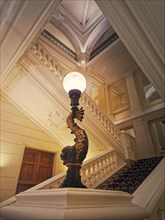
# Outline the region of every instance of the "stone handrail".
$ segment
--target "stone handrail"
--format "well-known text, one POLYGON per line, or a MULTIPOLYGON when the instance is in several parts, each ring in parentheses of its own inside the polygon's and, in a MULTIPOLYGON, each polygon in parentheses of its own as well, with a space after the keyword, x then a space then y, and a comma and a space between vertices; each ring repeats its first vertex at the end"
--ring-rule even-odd
MULTIPOLYGON (((126 165, 126 163, 122 161, 122 160, 115 150, 110 150, 112 151, 108 151, 104 152, 93 158, 84 162, 81 169, 82 182, 89 188, 94 188, 113 174, 126 165)), ((37 185, 26 191, 29 191, 41 189, 46 189, 59 188, 65 177, 66 173, 67 172, 64 172, 60 174, 47 180, 37 185)))
MULTIPOLYGON (((127 164, 121 160, 115 150, 110 150, 112 151, 108 151, 104 152, 93 158, 84 162, 81 169, 82 182, 88 187, 86 188, 94 188, 98 186, 98 185, 124 166, 127 164)), ((48 180, 47 180, 42 183, 35 186, 28 190, 27 191, 31 190, 40 189, 46 189, 59 188, 65 177, 66 173, 67 172, 64 172, 52 178, 48 180)))
POLYGON ((102 112, 99 110, 99 108, 93 101, 85 92, 84 95, 83 93, 80 101, 83 105, 84 106, 90 110, 90 111, 104 126, 113 137, 113 139, 114 137, 119 145, 120 142, 120 138, 121 132, 119 128, 110 120, 108 116, 107 116, 102 112))
POLYGON ((122 144, 124 150, 125 158, 128 159, 134 160, 138 158, 138 154, 136 145, 136 141, 134 137, 124 131, 122 131, 120 137, 122 144))
POLYGON ((122 167, 126 165, 126 163, 121 160, 119 156, 115 150, 113 150, 102 154, 100 157, 92 158, 92 160, 87 163, 85 163, 81 170, 81 174, 83 183, 89 188, 95 188, 99 185, 116 172, 122 167))
MULTIPOLYGON (((61 82, 67 71, 60 63, 60 62, 53 57, 42 45, 39 41, 35 41, 31 46, 28 52, 32 53, 44 66, 46 68, 56 76, 56 78, 60 80, 61 82)), ((80 101, 83 105, 84 106, 89 109, 90 113, 99 121, 100 121, 102 125, 106 128, 109 133, 118 146, 120 145, 122 150, 122 145, 120 141, 120 137, 121 133, 120 129, 111 121, 109 117, 99 110, 99 108, 93 101, 86 93, 83 93, 80 101)))

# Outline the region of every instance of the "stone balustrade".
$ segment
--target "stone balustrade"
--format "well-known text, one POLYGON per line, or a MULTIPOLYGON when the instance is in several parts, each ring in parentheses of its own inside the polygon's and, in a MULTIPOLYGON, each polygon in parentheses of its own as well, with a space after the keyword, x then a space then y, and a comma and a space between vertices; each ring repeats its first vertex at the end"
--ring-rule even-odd
MULTIPOLYGON (((86 188, 94 188, 98 186, 98 185, 109 177, 126 164, 126 163, 119 159, 119 157, 116 152, 117 151, 111 150, 113 151, 108 151, 104 152, 98 156, 95 157, 90 160, 87 160, 83 165, 81 169, 82 182, 88 187, 86 188)), ((66 173, 64 171, 63 175, 60 175, 59 178, 57 178, 48 183, 45 181, 46 184, 39 188, 37 189, 46 189, 59 188, 59 187, 63 181, 66 173)), ((32 189, 35 188, 34 186, 32 189)), ((39 183, 38 187, 40 185, 39 183)))
POLYGON ((121 132, 119 128, 115 125, 114 124, 104 113, 100 111, 98 107, 89 96, 85 93, 83 93, 81 98, 80 103, 82 103, 82 105, 89 109, 92 114, 101 122, 108 131, 110 134, 111 135, 115 138, 118 144, 120 143, 120 138, 121 132))
MULTIPOLYGON (((80 102, 84 107, 84 108, 88 109, 91 114, 105 127, 110 135, 113 139, 113 140, 120 149, 124 156, 124 150, 120 139, 121 133, 120 129, 111 121, 109 117, 99 110, 99 108, 93 101, 86 93, 83 93, 81 99, 80 98, 80 102)), ((35 41, 31 46, 29 51, 27 52, 33 53, 36 58, 50 71, 61 81, 61 87, 62 85, 62 80, 64 76, 67 71, 55 58, 51 56, 40 43, 40 42, 35 41)))
POLYGON ((63 66, 62 68, 62 66, 54 57, 50 55, 40 43, 36 41, 37 42, 35 42, 31 45, 30 50, 40 61, 47 69, 51 72, 60 80, 64 77, 64 74, 65 70, 63 66))

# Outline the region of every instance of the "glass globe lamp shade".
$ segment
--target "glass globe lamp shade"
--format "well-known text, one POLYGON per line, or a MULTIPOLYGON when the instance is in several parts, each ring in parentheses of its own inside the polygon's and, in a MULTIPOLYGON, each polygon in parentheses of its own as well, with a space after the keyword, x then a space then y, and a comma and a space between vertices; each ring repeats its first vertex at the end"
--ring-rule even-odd
POLYGON ((63 82, 63 86, 66 92, 68 93, 72 90, 77 90, 81 91, 81 93, 85 90, 86 86, 86 80, 85 78, 81 73, 77 72, 71 72, 67 74, 64 78, 63 82))

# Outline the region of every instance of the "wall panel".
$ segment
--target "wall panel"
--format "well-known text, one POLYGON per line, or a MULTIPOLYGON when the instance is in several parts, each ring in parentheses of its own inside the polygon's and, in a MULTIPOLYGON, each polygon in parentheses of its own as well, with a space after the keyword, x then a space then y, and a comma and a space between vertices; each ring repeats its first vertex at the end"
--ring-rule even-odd
POLYGON ((21 165, 24 151, 25 147, 29 147, 35 149, 47 151, 54 153, 56 155, 55 158, 53 168, 53 175, 54 175, 62 171, 61 169, 63 169, 61 165, 62 163, 59 156, 62 148, 55 141, 39 127, 4 97, 1 95, 1 135, 0 162, 1 174, 0 172, 1 186, 0 188, 1 192, 1 202, 11 197, 15 194, 17 184, 21 165))

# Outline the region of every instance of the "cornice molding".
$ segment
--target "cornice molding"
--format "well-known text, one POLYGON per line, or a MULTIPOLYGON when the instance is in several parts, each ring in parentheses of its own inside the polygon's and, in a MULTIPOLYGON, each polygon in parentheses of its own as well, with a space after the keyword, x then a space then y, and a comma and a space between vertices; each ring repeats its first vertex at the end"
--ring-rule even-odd
POLYGON ((43 30, 41 33, 42 37, 43 36, 53 44, 57 47, 64 51, 66 54, 77 61, 77 54, 64 44, 58 39, 49 32, 47 30, 43 30))

